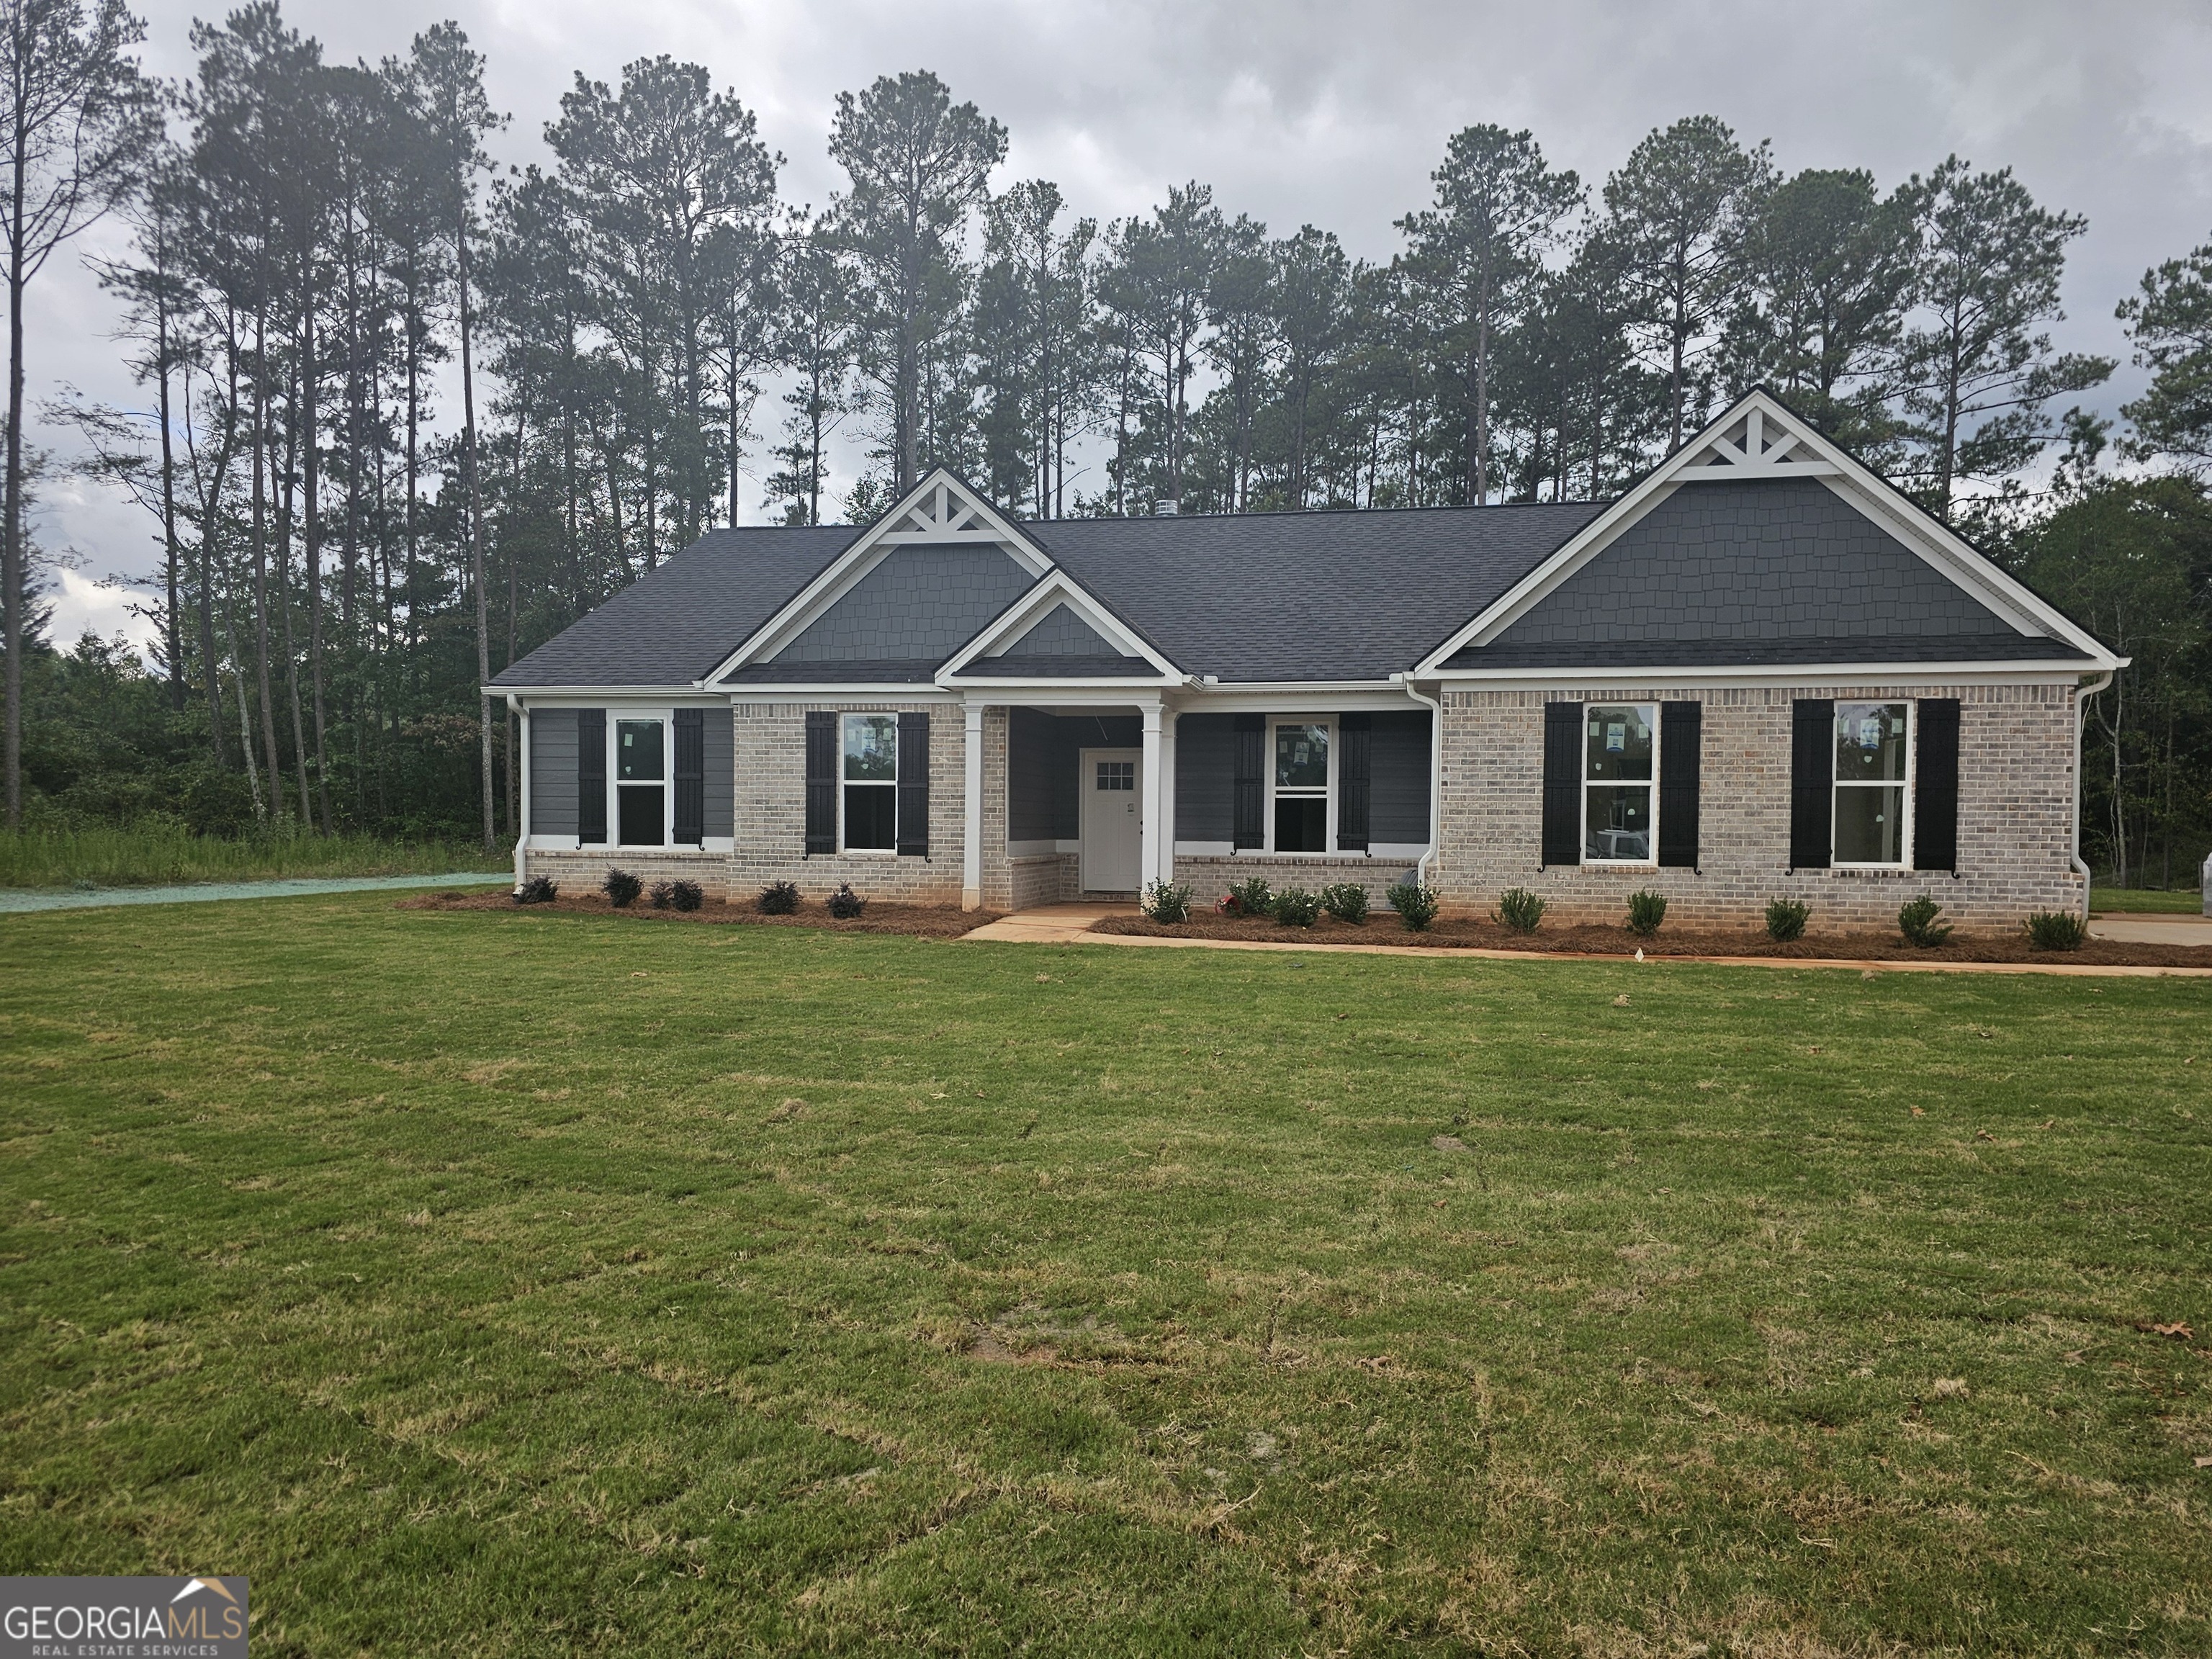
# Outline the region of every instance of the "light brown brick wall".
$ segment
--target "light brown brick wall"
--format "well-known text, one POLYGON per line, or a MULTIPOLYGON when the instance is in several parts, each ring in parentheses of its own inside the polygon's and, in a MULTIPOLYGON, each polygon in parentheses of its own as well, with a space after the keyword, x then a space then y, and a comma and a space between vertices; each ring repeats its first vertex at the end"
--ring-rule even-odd
POLYGON ((526 875, 551 877, 567 894, 578 895, 599 891, 610 869, 619 867, 637 876, 648 886, 659 880, 685 879, 698 882, 710 902, 719 902, 728 894, 730 876, 726 854, 672 848, 644 853, 629 850, 613 854, 601 846, 574 850, 531 850, 525 853, 526 875))
POLYGON ((1966 932, 2009 932, 2031 911, 2079 908, 2082 884, 2070 866, 2074 703, 2068 686, 1822 685, 1797 688, 1727 688, 1670 691, 1446 691, 1442 730, 1443 834, 1432 876, 1448 909, 1486 914, 1503 889, 1518 885, 1545 896, 1559 921, 1620 921, 1629 893, 1645 887, 1668 895, 1669 922, 1759 926, 1770 898, 1796 897, 1811 907, 1811 932, 1893 927, 1899 906, 1924 891, 1966 932), (1921 696, 1960 698, 1961 711, 1958 873, 1789 869, 1793 701, 1799 697, 1891 702, 1921 696), (1656 702, 1680 696, 1703 702, 1699 868, 1540 867, 1543 703, 1553 701, 1656 702))
POLYGON ((1274 891, 1298 886, 1316 894, 1328 885, 1357 883, 1367 888, 1371 908, 1382 908, 1386 888, 1401 879, 1416 860, 1395 857, 1382 859, 1281 854, 1234 856, 1178 854, 1175 861, 1176 880, 1191 886, 1194 907, 1209 908, 1224 896, 1231 884, 1256 876, 1265 878, 1274 891))

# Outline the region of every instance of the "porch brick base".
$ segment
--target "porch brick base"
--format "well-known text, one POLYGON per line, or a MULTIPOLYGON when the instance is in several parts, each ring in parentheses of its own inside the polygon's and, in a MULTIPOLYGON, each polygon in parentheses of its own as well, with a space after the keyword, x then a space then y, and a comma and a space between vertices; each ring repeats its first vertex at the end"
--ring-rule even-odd
POLYGON ((1256 876, 1266 879, 1276 892, 1294 885, 1313 892, 1334 884, 1357 884, 1366 888, 1371 908, 1383 908, 1385 890, 1405 878, 1415 861, 1399 858, 1377 859, 1347 856, 1270 854, 1263 856, 1178 855, 1175 861, 1176 881, 1190 885, 1194 906, 1210 907, 1226 894, 1231 884, 1256 876))

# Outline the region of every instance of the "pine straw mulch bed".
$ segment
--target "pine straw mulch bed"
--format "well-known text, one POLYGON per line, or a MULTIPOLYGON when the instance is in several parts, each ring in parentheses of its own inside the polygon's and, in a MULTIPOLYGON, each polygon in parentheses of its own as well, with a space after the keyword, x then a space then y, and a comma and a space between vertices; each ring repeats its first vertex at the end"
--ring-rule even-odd
POLYGON ((1425 933, 1407 931, 1387 911, 1362 925, 1346 924, 1325 915, 1310 929, 1295 928, 1262 919, 1194 915, 1188 923, 1166 926, 1141 916, 1109 916, 1091 931, 1111 934, 1310 944, 1480 948, 1538 954, 1632 956, 1640 946, 1648 956, 1677 957, 1746 957, 1790 959, 2076 963, 2085 965, 2212 968, 2212 948, 2088 939, 2075 951, 2039 951, 2024 936, 1954 936, 1934 950, 1911 945, 1897 935, 1872 933, 1814 935, 1785 944, 1775 942, 1762 931, 1663 927, 1653 938, 1640 939, 1621 926, 1543 926, 1534 935, 1516 934, 1490 921, 1441 918, 1425 933))
POLYGON ((441 911, 509 911, 525 914, 585 915, 668 921, 802 927, 848 933, 953 939, 1000 918, 1000 914, 986 910, 965 911, 956 906, 924 906, 870 901, 860 917, 844 921, 830 916, 821 902, 802 902, 795 914, 775 915, 760 914, 749 902, 732 905, 710 896, 698 910, 654 909, 645 897, 618 910, 601 893, 563 894, 552 902, 518 906, 507 893, 462 895, 450 890, 401 900, 397 908, 441 911))

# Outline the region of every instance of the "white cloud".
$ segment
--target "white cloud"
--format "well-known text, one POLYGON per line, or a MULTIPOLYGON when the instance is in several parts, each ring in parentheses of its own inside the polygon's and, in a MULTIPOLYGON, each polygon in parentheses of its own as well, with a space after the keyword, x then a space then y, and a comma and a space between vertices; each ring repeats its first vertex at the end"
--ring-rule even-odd
POLYGON ((143 597, 129 588, 93 580, 77 570, 64 568, 58 572, 58 591, 52 594, 52 617, 46 637, 58 648, 67 652, 88 630, 105 639, 122 633, 151 661, 151 647, 160 635, 154 623, 131 607, 143 604, 143 597))

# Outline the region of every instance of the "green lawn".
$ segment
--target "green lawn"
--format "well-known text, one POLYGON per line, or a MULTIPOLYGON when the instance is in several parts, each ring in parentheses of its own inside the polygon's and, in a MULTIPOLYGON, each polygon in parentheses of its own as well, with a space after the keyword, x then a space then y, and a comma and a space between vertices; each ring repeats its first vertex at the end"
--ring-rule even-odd
POLYGON ((2202 915, 2203 896, 2196 889, 2160 890, 2131 890, 2096 886, 2092 889, 2091 907, 2093 912, 2202 915))
POLYGON ((0 833, 0 888, 106 887, 299 877, 339 877, 461 872, 499 869, 503 856, 466 843, 441 841, 398 841, 362 836, 324 836, 309 832, 228 839, 192 835, 180 826, 0 833))
POLYGON ((1630 1655, 2205 1654, 2211 1647, 2212 1246, 2212 982, 1790 971, 979 945, 521 914, 439 914, 355 897, 0 918, 0 1572, 250 1572, 258 1654, 1451 1652, 1630 1655))

